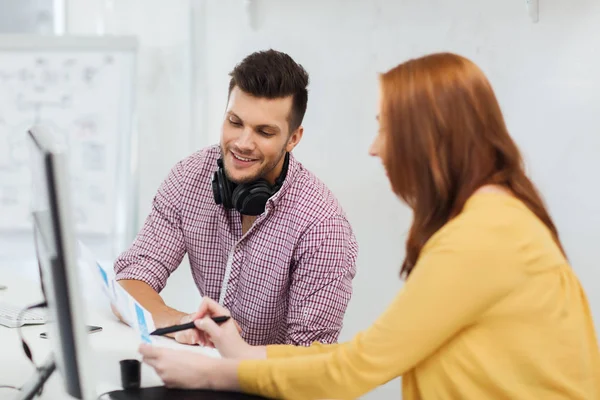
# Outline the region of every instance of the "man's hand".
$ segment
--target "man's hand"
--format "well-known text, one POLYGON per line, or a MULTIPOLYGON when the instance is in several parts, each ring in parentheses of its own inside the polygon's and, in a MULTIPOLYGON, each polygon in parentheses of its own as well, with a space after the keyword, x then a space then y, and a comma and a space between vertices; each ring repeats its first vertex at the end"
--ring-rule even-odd
MULTIPOLYGON (((192 314, 184 313, 167 306, 158 293, 148 284, 144 282, 136 280, 119 280, 118 283, 147 310, 151 313, 156 328, 160 328, 192 322, 192 314)), ((187 330, 166 335, 173 338, 180 343, 194 345, 199 343, 200 331, 193 329, 187 330)), ((122 320, 121 316, 113 308, 113 312, 122 320)))
MULTIPOLYGON (((171 310, 154 316, 156 328, 161 328, 188 323, 193 321, 196 314, 188 314, 174 310, 171 310)), ((165 335, 175 339, 179 343, 191 345, 198 345, 196 344, 204 345, 202 332, 196 329, 188 329, 173 333, 165 335)))
MULTIPOLYGON (((145 308, 151 313, 156 328, 162 328, 192 322, 195 314, 188 314, 174 309, 167 306, 162 299, 154 289, 144 282, 133 280, 122 280, 117 282, 145 308)), ((195 329, 188 329, 190 330, 181 331, 165 335, 175 339, 179 343, 192 345, 201 344, 200 339, 201 332, 195 329)), ((118 311, 115 306, 111 304, 111 308, 114 315, 125 324, 129 324, 118 311)))
MULTIPOLYGON (((193 321, 193 317, 197 314, 188 314, 171 309, 159 313, 152 316, 157 328, 161 328, 188 323, 193 321)), ((193 345, 199 344, 204 345, 202 339, 204 338, 204 334, 200 331, 196 329, 190 329, 165 335, 174 338, 178 343, 193 345)), ((111 304, 112 313, 123 323, 128 324, 123 318, 115 307, 111 304)))
POLYGON ((204 297, 199 309, 194 315, 194 321, 196 326, 201 334, 201 341, 205 346, 216 347, 222 357, 226 358, 243 359, 255 358, 253 359, 266 358, 266 351, 264 347, 255 347, 248 344, 240 337, 241 329, 237 323, 232 319, 220 324, 215 323, 211 318, 217 316, 230 316, 229 311, 208 297, 204 297))

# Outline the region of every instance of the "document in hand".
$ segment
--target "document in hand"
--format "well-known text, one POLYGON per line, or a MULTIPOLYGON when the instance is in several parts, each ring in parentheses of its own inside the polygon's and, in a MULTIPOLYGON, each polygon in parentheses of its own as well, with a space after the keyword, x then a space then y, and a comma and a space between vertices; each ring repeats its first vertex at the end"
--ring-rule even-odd
POLYGON ((84 264, 88 268, 92 268, 92 272, 110 304, 114 307, 128 325, 137 331, 143 342, 151 343, 150 332, 155 331, 155 326, 151 314, 134 299, 115 279, 115 275, 113 270, 102 265, 96 259, 90 250, 80 241, 78 242, 79 252, 79 262, 84 264))
POLYGON ((87 270, 93 278, 94 282, 101 287, 102 291, 105 295, 107 302, 115 308, 125 322, 137 332, 143 342, 152 344, 158 346, 198 352, 210 357, 221 358, 220 353, 215 348, 181 344, 170 338, 162 336, 150 335, 155 329, 155 325, 151 314, 128 293, 115 279, 114 269, 105 267, 98 261, 89 248, 80 241, 78 243, 78 264, 87 270))

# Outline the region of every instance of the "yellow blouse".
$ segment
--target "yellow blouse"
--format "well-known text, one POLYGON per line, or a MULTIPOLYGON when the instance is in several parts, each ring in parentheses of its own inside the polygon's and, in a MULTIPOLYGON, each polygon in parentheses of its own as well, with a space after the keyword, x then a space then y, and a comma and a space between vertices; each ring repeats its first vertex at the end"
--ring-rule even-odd
POLYGON ((414 270, 391 304, 372 326, 345 343, 336 345, 313 344, 309 347, 274 345, 267 348, 268 360, 247 360, 240 363, 238 377, 243 391, 270 397, 292 399, 355 398, 401 375, 404 399, 571 399, 600 400, 600 353, 588 302, 579 281, 556 245, 549 231, 522 202, 512 197, 496 193, 479 193, 470 198, 462 213, 439 230, 426 244, 414 270))

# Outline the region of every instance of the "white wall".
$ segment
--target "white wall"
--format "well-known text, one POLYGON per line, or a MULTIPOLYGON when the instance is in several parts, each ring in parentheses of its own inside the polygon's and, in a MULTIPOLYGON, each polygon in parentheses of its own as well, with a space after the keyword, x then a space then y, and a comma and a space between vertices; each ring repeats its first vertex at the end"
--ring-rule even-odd
MULTIPOLYGON (((383 310, 400 286, 397 273, 404 252, 403 243, 411 215, 390 193, 379 163, 367 157, 367 148, 377 128, 375 121, 377 94, 376 75, 408 58, 435 51, 454 51, 471 58, 484 69, 496 90, 511 132, 524 152, 530 171, 546 198, 574 267, 582 281, 592 304, 597 326, 600 332, 600 269, 595 251, 600 234, 600 208, 596 202, 600 192, 600 129, 600 79, 597 73, 600 69, 600 3, 593 0, 540 0, 540 23, 533 24, 528 16, 524 0, 502 1, 458 0, 450 2, 377 0, 373 1, 323 0, 284 1, 276 0, 254 0, 256 30, 250 27, 244 3, 237 0, 212 0, 204 2, 205 29, 196 32, 198 53, 195 67, 203 72, 197 81, 204 119, 201 132, 194 136, 197 147, 217 141, 227 93, 228 72, 249 52, 270 47, 287 52, 307 68, 312 78, 303 140, 295 152, 298 158, 325 181, 337 195, 348 213, 357 235, 360 247, 359 270, 355 283, 355 293, 345 320, 344 339, 364 328, 383 310)), ((396 381, 365 397, 386 399, 399 397, 400 383, 396 381)))
POLYGON ((150 208, 150 202, 158 186, 172 165, 190 152, 191 101, 190 12, 189 2, 181 0, 166 2, 159 0, 129 0, 109 1, 87 0, 72 0, 67 3, 68 34, 101 34, 134 35, 138 37, 140 45, 137 82, 136 111, 138 122, 140 185, 140 224, 150 208))
MULTIPOLYGON (((191 130, 194 122, 192 114, 192 68, 191 46, 192 33, 190 0, 126 0, 110 1, 88 0, 67 0, 67 33, 72 34, 95 35, 134 35, 138 37, 140 45, 136 86, 136 108, 138 145, 139 189, 137 224, 141 225, 148 214, 154 194, 171 167, 180 159, 192 152, 191 130)), ((163 293, 171 305, 184 311, 195 311, 199 302, 199 296, 193 283, 186 256, 182 265, 172 276, 167 287, 163 293)))

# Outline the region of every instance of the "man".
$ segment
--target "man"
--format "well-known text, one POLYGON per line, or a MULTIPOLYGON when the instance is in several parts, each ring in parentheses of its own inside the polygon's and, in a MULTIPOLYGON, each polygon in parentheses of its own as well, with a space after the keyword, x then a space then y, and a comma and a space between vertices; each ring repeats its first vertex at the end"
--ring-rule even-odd
MULTIPOLYGON (((152 314, 157 328, 190 321, 191 316, 168 307, 158 293, 163 289, 170 274, 176 269, 187 251, 194 280, 200 292, 228 308, 239 325, 245 340, 254 345, 281 344, 308 345, 313 342, 331 343, 337 341, 351 293, 358 248, 351 227, 342 209, 328 188, 290 154, 303 136, 302 121, 306 110, 308 73, 287 54, 270 50, 249 55, 230 73, 229 96, 223 123, 220 144, 203 149, 176 164, 156 194, 150 214, 132 246, 116 260, 115 269, 120 284, 152 314)), ((188 330, 172 335, 180 342, 194 344, 201 340, 197 330, 188 330)))

